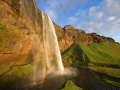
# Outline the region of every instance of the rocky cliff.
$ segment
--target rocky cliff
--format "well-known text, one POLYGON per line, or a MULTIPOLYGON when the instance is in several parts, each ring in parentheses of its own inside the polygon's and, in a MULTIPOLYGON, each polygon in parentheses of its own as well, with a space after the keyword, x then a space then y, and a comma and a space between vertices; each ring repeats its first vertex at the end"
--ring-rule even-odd
POLYGON ((33 58, 37 57, 38 53, 40 54, 43 53, 42 34, 42 22, 41 11, 37 9, 36 5, 35 4, 34 0, 0 0, 0 62, 2 62, 5 60, 9 62, 7 63, 10 63, 15 60, 17 61, 13 63, 16 63, 20 61, 20 63, 23 63, 28 60, 33 60, 33 58))
POLYGON ((87 45, 94 43, 102 44, 104 42, 112 43, 116 43, 114 39, 108 37, 97 35, 99 34, 93 33, 86 33, 85 31, 78 29, 74 28, 73 26, 69 25, 64 26, 63 28, 59 26, 54 23, 55 29, 56 29, 56 33, 58 37, 59 44, 61 51, 62 52, 69 47, 74 43, 78 43, 82 44, 87 45))

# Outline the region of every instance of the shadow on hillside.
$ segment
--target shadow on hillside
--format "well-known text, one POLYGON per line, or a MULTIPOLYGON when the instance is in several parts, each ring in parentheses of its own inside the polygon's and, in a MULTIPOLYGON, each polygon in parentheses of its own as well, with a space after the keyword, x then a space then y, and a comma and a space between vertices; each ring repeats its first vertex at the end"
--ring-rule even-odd
POLYGON ((23 77, 25 78, 21 77, 20 77, 13 75, 5 75, 1 77, 0 78, 0 90, 22 90, 22 88, 26 86, 26 85, 30 83, 29 79, 26 77, 27 78, 23 77))
POLYGON ((86 54, 84 52, 80 47, 80 45, 76 45, 76 46, 73 50, 73 54, 75 54, 75 60, 79 60, 80 62, 89 63, 90 61, 86 54))

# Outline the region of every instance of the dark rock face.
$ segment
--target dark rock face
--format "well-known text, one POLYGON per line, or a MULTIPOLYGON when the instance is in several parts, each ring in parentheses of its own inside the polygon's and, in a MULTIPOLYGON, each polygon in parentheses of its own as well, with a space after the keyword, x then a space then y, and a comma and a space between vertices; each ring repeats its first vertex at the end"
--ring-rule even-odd
POLYGON ((5 2, 9 5, 11 6, 11 8, 15 9, 16 12, 17 10, 17 14, 20 10, 20 0, 2 0, 5 2))

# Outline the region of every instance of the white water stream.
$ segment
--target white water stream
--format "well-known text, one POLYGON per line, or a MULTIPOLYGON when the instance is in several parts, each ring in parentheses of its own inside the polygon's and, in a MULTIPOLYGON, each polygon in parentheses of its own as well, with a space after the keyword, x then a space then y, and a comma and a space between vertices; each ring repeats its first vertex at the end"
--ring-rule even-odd
POLYGON ((43 36, 44 44, 45 54, 46 60, 46 64, 48 71, 54 70, 58 69, 56 70, 64 71, 64 68, 62 62, 60 51, 58 44, 57 35, 56 37, 55 29, 51 20, 48 15, 42 12, 42 16, 43 28, 43 36))

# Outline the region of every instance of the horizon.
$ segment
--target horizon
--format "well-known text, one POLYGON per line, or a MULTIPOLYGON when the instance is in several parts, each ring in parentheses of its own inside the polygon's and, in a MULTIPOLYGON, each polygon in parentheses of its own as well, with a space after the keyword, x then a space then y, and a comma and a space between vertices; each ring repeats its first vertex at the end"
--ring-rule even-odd
POLYGON ((70 2, 70 0, 51 0, 35 0, 36 3, 38 8, 50 16, 51 20, 60 26, 63 27, 66 25, 71 25, 75 28, 84 30, 86 33, 90 33, 94 32, 102 36, 109 37, 113 38, 115 41, 120 43, 120 29, 119 31, 120 25, 120 14, 119 10, 120 6, 119 7, 120 1, 120 0, 74 0, 74 2, 70 2))

